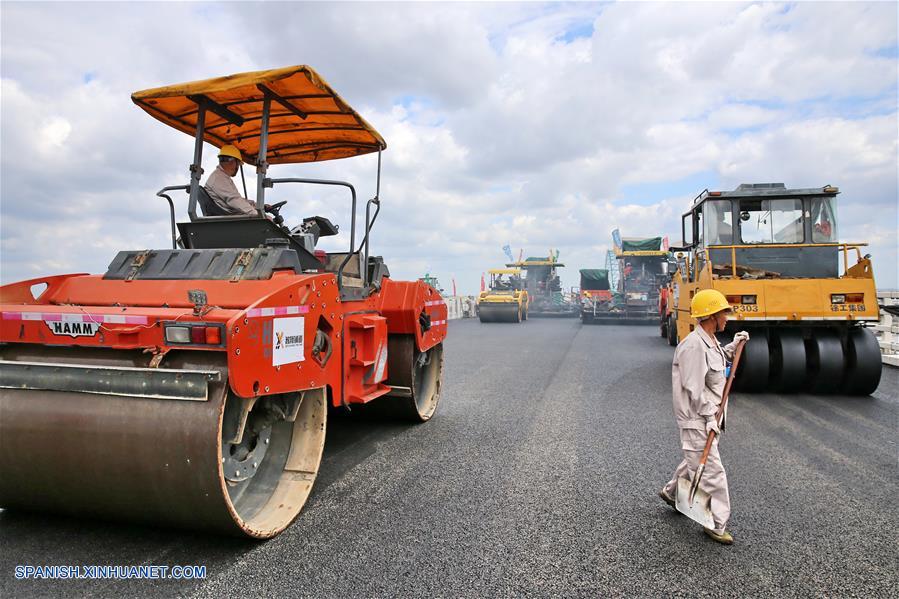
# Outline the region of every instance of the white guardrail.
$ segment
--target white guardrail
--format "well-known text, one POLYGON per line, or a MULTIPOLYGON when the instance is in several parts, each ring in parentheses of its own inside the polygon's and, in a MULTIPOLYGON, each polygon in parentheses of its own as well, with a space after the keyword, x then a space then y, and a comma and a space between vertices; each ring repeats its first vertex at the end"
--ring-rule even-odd
POLYGON ((894 306, 899 307, 899 291, 878 291, 877 296, 880 309, 880 320, 878 324, 872 327, 879 341, 883 363, 899 367, 899 317, 895 316, 884 310, 884 306, 894 306))
POLYGON ((449 297, 444 297, 448 310, 448 319, 473 318, 477 316, 476 311, 476 300, 475 296, 451 296, 449 297))

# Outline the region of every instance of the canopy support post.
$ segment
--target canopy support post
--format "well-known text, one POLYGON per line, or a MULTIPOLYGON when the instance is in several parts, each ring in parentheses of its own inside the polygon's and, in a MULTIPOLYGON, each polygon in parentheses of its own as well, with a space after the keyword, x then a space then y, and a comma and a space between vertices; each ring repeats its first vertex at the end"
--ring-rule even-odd
POLYGON ((197 221, 196 209, 198 200, 200 180, 203 170, 201 165, 204 137, 206 106, 205 99, 197 99, 197 104, 198 108, 193 161, 189 169, 191 173, 188 208, 188 213, 191 221, 197 221))
POLYGON ((380 210, 380 202, 379 197, 381 174, 381 148, 379 148, 377 158, 376 192, 374 197, 366 204, 366 221, 365 226, 364 249, 363 267, 364 271, 362 274, 363 286, 367 286, 370 282, 368 279, 369 257, 370 232, 375 220, 370 218, 370 206, 375 203, 376 207, 375 218, 380 210))
POLYGON ((263 108, 261 124, 259 151, 257 157, 257 189, 256 202, 259 215, 264 218, 264 192, 267 169, 267 151, 271 105, 271 99, 269 95, 265 93, 263 103, 263 108))

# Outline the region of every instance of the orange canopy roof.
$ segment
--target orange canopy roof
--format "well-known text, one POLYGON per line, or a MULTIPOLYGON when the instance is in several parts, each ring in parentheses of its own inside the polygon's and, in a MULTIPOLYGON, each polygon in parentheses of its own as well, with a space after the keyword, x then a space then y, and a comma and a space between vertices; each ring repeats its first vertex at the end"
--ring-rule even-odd
POLYGON ((208 101, 205 119, 204 140, 218 147, 231 143, 239 148, 246 162, 255 163, 259 151, 263 101, 266 95, 272 98, 268 142, 267 161, 272 164, 314 162, 355 156, 386 149, 386 143, 379 133, 342 99, 311 67, 300 65, 277 69, 244 73, 141 91, 132 94, 132 100, 140 107, 157 119, 192 136, 196 133, 198 106, 196 100, 204 98, 208 101))

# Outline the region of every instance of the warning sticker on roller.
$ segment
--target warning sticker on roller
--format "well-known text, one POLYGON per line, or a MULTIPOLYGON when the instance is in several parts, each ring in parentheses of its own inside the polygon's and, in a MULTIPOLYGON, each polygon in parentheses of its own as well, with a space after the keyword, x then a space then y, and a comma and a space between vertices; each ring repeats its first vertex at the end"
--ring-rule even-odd
POLYGON ((272 362, 275 367, 304 360, 304 317, 297 317, 293 318, 273 318, 272 353, 272 362))

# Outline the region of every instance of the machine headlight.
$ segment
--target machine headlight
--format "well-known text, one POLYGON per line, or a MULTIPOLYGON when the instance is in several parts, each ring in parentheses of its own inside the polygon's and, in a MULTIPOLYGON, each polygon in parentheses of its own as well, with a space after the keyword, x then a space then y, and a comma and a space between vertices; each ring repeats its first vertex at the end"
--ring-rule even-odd
POLYGON ((846 302, 846 298, 845 294, 831 294, 831 300, 832 304, 842 304, 846 302))
POLYGON ((743 304, 747 304, 752 305, 756 304, 756 300, 757 296, 755 295, 745 295, 741 296, 741 303, 743 304))

